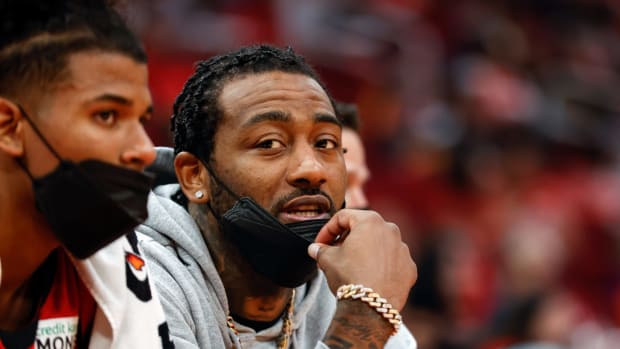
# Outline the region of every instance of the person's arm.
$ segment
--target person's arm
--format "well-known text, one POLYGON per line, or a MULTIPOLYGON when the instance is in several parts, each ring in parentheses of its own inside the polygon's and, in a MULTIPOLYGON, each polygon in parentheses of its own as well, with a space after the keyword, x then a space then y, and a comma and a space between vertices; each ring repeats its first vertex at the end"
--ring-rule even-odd
MULTIPOLYGON (((351 284, 359 284, 372 289, 399 311, 404 307, 409 292, 417 277, 416 265, 411 258, 407 245, 403 243, 399 229, 395 224, 386 222, 377 212, 345 209, 338 212, 320 231, 315 244, 311 244, 308 250, 311 257, 317 260, 318 265, 324 272, 331 290, 335 293, 340 286, 351 284)), ((383 348, 394 331, 394 326, 372 307, 359 299, 340 299, 337 305, 337 309, 323 341, 330 348, 383 348)))

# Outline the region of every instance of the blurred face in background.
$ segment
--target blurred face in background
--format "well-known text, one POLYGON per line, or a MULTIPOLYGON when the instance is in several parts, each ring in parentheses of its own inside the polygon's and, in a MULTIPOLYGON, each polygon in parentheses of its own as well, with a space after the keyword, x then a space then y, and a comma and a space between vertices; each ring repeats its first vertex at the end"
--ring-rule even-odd
POLYGON ((344 127, 342 131, 342 146, 348 150, 344 155, 347 173, 347 185, 345 197, 347 208, 365 209, 369 206, 367 198, 364 191, 364 186, 370 177, 370 173, 366 163, 365 152, 363 144, 359 135, 354 129, 344 127))

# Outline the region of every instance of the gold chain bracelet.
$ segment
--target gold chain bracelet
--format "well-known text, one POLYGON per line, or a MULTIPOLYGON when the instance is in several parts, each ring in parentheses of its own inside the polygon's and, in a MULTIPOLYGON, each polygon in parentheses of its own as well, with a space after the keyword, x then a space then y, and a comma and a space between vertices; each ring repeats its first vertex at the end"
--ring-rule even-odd
POLYGON ((397 309, 394 309, 392 305, 370 288, 357 284, 348 284, 338 287, 336 296, 338 300, 345 299, 358 299, 366 303, 375 310, 394 327, 393 335, 398 331, 402 323, 402 317, 397 309))

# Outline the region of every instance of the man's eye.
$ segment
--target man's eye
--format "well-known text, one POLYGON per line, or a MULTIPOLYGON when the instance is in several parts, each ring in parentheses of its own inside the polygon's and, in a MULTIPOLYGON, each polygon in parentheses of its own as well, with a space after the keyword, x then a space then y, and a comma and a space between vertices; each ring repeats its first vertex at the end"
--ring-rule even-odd
POLYGON ((96 112, 95 117, 103 123, 107 125, 111 125, 114 124, 117 118, 117 112, 112 110, 105 110, 107 111, 96 112))
POLYGON ((265 140, 267 141, 260 142, 257 146, 260 148, 271 149, 282 148, 285 146, 284 145, 281 141, 275 140, 265 140))
POLYGON ((329 139, 321 139, 323 140, 319 140, 316 144, 317 147, 325 149, 334 149, 338 147, 339 145, 336 141, 329 139))

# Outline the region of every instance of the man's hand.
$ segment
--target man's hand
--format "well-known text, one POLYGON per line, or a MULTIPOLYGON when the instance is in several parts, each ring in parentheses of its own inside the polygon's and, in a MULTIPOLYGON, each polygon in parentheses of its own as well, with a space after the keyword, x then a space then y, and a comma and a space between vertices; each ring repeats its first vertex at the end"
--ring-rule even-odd
MULTIPOLYGON (((347 284, 359 284, 371 288, 390 303, 396 309, 400 310, 404 307, 409 291, 417 279, 417 268, 410 255, 408 247, 403 243, 399 229, 395 224, 386 221, 377 213, 372 211, 344 209, 338 212, 320 231, 314 243, 309 246, 308 254, 317 261, 318 265, 325 273, 330 288, 335 294, 338 287, 347 284)), ((338 301, 336 312, 323 341, 329 348, 359 348, 364 347, 383 348, 394 330, 391 324, 372 308, 360 300, 347 299, 338 301)))
POLYGON ((346 284, 361 284, 372 289, 390 302, 395 309, 402 310, 405 304, 410 290, 417 278, 417 268, 410 255, 408 247, 402 240, 399 228, 394 224, 386 221, 375 211, 344 209, 336 213, 328 223, 320 230, 315 243, 311 244, 308 249, 309 255, 316 260, 320 268, 324 271, 330 288, 334 293, 339 286, 346 284))

